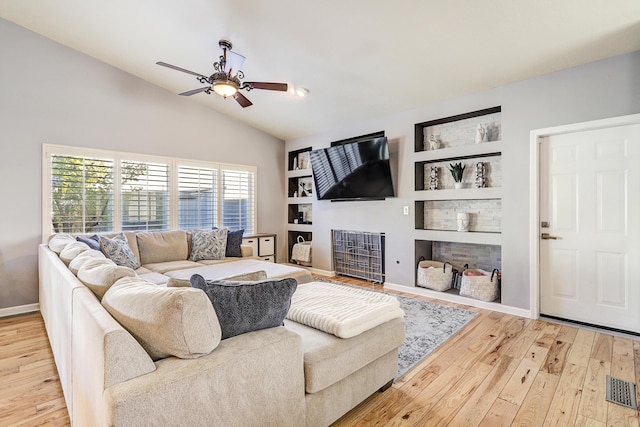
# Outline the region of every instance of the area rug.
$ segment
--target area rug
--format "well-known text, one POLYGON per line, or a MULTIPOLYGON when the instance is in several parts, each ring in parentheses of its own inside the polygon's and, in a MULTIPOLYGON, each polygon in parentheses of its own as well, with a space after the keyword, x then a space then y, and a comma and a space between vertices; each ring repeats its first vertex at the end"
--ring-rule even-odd
MULTIPOLYGON (((399 350, 398 372, 395 379, 398 380, 417 364, 428 356, 453 336, 478 315, 476 312, 431 302, 389 293, 397 297, 405 314, 405 324, 406 338, 404 343, 399 350)), ((314 276, 314 280, 339 284, 346 286, 351 286, 340 282, 314 276)))

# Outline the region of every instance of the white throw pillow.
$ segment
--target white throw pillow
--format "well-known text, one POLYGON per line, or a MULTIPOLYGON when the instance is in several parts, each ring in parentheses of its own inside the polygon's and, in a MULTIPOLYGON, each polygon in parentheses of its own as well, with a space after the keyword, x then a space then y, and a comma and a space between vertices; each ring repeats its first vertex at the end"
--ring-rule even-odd
POLYGON ((68 266, 69 270, 75 275, 77 276, 79 270, 87 261, 95 259, 106 259, 105 255, 102 252, 94 250, 88 250, 81 253, 72 260, 70 262, 68 266))
POLYGON ((68 266, 72 260, 83 252, 91 250, 87 244, 81 242, 75 241, 77 242, 70 243, 65 246, 59 254, 60 259, 68 266))
POLYGON ((79 269, 77 275, 78 279, 90 289, 99 299, 103 297, 107 290, 118 280, 124 277, 135 277, 136 273, 130 268, 122 266, 118 266, 112 261, 108 259, 103 259, 98 258, 85 262, 79 269))
POLYGON ((63 250, 65 246, 71 243, 76 242, 75 238, 68 234, 56 234, 51 236, 48 243, 48 247, 58 255, 63 250))

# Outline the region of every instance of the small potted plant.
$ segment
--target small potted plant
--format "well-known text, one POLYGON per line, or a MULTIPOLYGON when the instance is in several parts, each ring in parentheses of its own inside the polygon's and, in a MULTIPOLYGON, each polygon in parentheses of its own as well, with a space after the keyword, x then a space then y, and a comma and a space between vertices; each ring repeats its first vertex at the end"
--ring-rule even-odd
POLYGON ((466 166, 464 164, 463 166, 461 162, 456 163, 450 164, 449 169, 455 182, 454 185, 455 188, 458 189, 462 188, 462 183, 463 173, 466 166))

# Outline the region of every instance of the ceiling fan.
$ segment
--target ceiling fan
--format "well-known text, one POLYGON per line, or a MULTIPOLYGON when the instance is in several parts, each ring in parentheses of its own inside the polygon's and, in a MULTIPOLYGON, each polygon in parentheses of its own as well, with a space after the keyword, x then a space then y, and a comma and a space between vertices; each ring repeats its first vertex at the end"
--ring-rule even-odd
POLYGON ((212 91, 226 98, 231 96, 244 108, 251 106, 253 103, 238 91, 243 90, 247 90, 258 89, 280 91, 287 91, 289 86, 285 83, 255 82, 250 82, 242 81, 244 74, 240 69, 246 57, 231 51, 232 45, 230 41, 223 39, 219 41, 219 45, 223 52, 218 61, 213 63, 215 71, 212 75, 208 76, 201 74, 176 66, 163 62, 157 62, 156 64, 196 76, 200 83, 210 85, 178 94, 184 96, 190 96, 202 92, 210 95, 212 91))

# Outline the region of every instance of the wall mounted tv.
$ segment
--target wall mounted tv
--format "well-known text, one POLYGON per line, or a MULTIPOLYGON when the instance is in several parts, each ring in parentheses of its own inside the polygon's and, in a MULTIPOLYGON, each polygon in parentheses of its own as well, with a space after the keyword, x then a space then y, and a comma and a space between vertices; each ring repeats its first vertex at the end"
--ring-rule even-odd
POLYGON ((344 201, 351 200, 381 200, 387 197, 395 197, 390 166, 388 141, 385 136, 336 145, 323 149, 314 150, 309 153, 315 182, 315 190, 318 200, 344 201))

